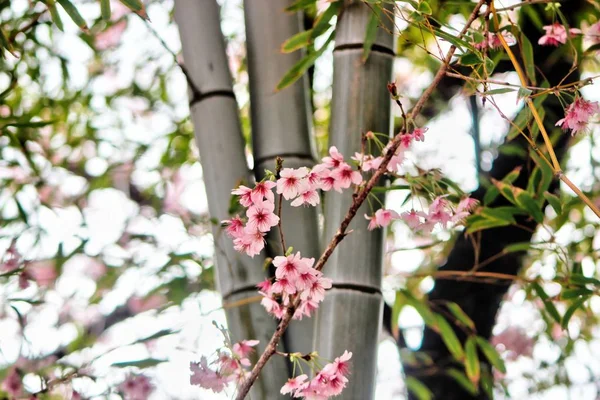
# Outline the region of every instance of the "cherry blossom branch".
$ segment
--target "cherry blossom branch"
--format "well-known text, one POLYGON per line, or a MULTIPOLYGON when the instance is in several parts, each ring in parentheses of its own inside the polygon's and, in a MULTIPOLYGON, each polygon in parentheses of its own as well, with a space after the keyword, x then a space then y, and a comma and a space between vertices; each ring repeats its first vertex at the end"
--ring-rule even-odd
MULTIPOLYGON (((360 192, 353 194, 353 202, 336 233, 314 266, 317 271, 321 271, 335 249, 347 234, 347 228, 370 193, 386 171, 387 167, 396 151, 401 144, 402 135, 396 135, 389 143, 389 148, 383 156, 382 163, 369 180, 365 186, 360 192)), ((273 335, 247 379, 243 383, 240 388, 236 399, 241 400, 245 398, 267 362, 276 352, 277 345, 292 319, 296 308, 300 303, 300 297, 296 296, 290 305, 285 308, 285 312, 273 335)), ((439 69, 431 83, 421 96, 413 108, 406 117, 411 118, 418 115, 433 92, 445 75, 449 67, 450 62, 456 50, 456 46, 452 45, 448 51, 439 69)), ((477 17, 482 6, 490 0, 479 0, 458 36, 459 40, 465 34, 477 17)))

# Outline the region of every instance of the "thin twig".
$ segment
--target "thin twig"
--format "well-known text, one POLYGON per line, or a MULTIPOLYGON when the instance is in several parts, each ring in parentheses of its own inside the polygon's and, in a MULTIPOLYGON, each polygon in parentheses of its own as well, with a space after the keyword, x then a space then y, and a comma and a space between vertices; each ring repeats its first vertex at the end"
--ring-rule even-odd
MULTIPOLYGON (((321 271, 334 250, 347 234, 346 230, 373 188, 379 181, 387 169, 387 166, 401 143, 401 135, 396 135, 389 143, 390 147, 383 157, 381 165, 371 177, 363 189, 354 196, 353 202, 336 233, 315 265, 316 270, 321 271)), ((248 377, 241 386, 236 399, 243 400, 247 395, 263 368, 276 351, 277 346, 283 334, 287 328, 294 314, 296 308, 300 303, 300 299, 297 295, 295 300, 285 309, 285 313, 276 330, 261 356, 248 377)), ((452 45, 448 51, 443 62, 430 85, 423 93, 407 117, 412 118, 420 112, 433 92, 445 75, 451 60, 456 50, 456 46, 452 45)), ((477 17, 481 8, 487 0, 479 0, 458 36, 459 40, 465 34, 477 17)))

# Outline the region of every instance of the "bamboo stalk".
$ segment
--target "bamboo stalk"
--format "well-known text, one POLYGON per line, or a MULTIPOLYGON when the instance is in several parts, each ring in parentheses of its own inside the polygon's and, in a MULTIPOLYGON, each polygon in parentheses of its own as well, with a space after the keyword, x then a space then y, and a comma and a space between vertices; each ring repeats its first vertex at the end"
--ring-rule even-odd
MULTIPOLYGON (((372 210, 366 202, 357 210, 357 215, 347 228, 352 231, 339 245, 337 250, 331 254, 325 274, 333 280, 333 287, 328 293, 317 314, 315 346, 320 356, 330 360, 340 355, 347 349, 353 352, 353 374, 348 387, 340 397, 346 399, 374 399, 376 380, 376 358, 381 323, 383 302, 381 292, 383 244, 383 230, 369 231, 363 214, 371 214, 379 207, 374 200, 372 210)), ((363 46, 367 24, 373 11, 361 2, 352 2, 347 4, 339 17, 336 33, 336 46, 334 50, 334 71, 329 142, 347 157, 362 150, 362 136, 369 130, 386 133, 391 131, 391 104, 386 84, 391 80, 394 50, 393 26, 386 16, 380 16, 380 23, 387 23, 386 27, 379 27, 374 46, 367 61, 363 61, 363 46)), ((336 234, 354 200, 351 192, 340 194, 330 191, 325 198, 325 221, 324 236, 328 241, 336 234)), ((380 201, 384 201, 384 195, 379 194, 380 201)))
MULTIPOLYGON (((228 219, 230 192, 242 181, 250 181, 252 177, 246 162, 237 105, 232 89, 232 81, 228 66, 223 38, 220 27, 219 7, 215 1, 176 0, 175 17, 179 27, 186 69, 190 83, 191 94, 190 107, 203 171, 210 216, 218 220, 228 219)), ((234 250, 230 239, 225 237, 220 227, 215 225, 213 229, 218 286, 225 302, 239 302, 241 306, 226 309, 228 324, 233 340, 252 339, 260 340, 259 350, 264 349, 276 324, 259 303, 244 303, 243 300, 256 295, 255 285, 266 277, 263 269, 264 257, 259 256, 251 258, 234 250)), ((281 387, 287 379, 287 367, 283 359, 276 359, 262 372, 267 379, 262 379, 260 384, 253 387, 251 395, 255 399, 277 398, 281 387)))

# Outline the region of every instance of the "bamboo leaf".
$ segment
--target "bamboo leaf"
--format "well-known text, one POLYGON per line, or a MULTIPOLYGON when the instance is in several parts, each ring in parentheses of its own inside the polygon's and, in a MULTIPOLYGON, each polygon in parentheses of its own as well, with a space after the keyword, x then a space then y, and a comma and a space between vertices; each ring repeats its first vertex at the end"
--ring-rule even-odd
POLYGON ((548 192, 544 192, 544 197, 552 207, 559 216, 562 212, 562 205, 559 197, 555 195, 548 192))
POLYGON ((149 20, 145 7, 141 0, 120 0, 121 2, 133 11, 142 18, 146 20, 149 20))
POLYGON ((531 285, 543 302, 546 310, 553 319, 560 324, 562 319, 558 311, 541 286, 537 282, 533 282, 531 285))
MULTIPOLYGON (((13 49, 12 45, 5 35, 4 31, 0 28, 0 49, 5 48, 10 53, 14 56, 16 57, 16 55, 13 51, 13 49)), ((4 53, 0 50, 0 55, 3 59, 4 57, 4 53)))
POLYGON ((592 295, 593 291, 586 288, 577 288, 573 289, 566 289, 561 292, 561 298, 566 300, 568 299, 572 299, 577 298, 581 296, 585 296, 586 298, 592 295))
POLYGON ((373 11, 370 15, 369 20, 367 24, 363 46, 363 50, 362 61, 364 63, 368 60, 372 47, 376 39, 381 12, 381 8, 378 6, 373 6, 373 11))
POLYGON ((312 28, 311 30, 303 31, 296 34, 288 39, 282 44, 281 49, 282 53, 290 53, 307 46, 312 42, 312 28))
POLYGON ((492 366, 502 373, 506 373, 506 367, 504 361, 496 350, 495 347, 490 344, 485 338, 481 337, 476 337, 476 341, 478 346, 486 358, 492 366))
POLYGON ((405 381, 408 391, 412 392, 418 400, 429 400, 433 399, 433 393, 420 381, 413 377, 406 377, 405 381))
POLYGON ((60 31, 64 31, 64 28, 63 23, 57 8, 55 4, 49 4, 48 7, 51 17, 52 20, 57 27, 60 31))
POLYGON ((528 78, 530 83, 535 86, 536 84, 536 80, 535 71, 536 73, 534 58, 534 54, 532 45, 528 38, 521 32, 519 36, 521 45, 519 47, 521 51, 521 54, 525 68, 526 74, 528 78))
POLYGON ((79 28, 85 32, 89 31, 88 30, 87 24, 75 6, 71 2, 70 0, 56 0, 79 28))
MULTIPOLYGON (((488 205, 495 200, 500 193, 499 189, 496 186, 492 185, 487 190, 483 200, 484 205, 488 205)), ((501 181, 509 184, 513 183, 518 177, 522 168, 521 166, 518 166, 505 176, 501 181)))
POLYGON ((582 308, 583 304, 589 299, 586 297, 581 297, 583 298, 578 299, 569 306, 564 315, 562 320, 561 325, 563 329, 567 329, 570 320, 574 314, 578 309, 582 308))
MULTIPOLYGON (((460 65, 466 65, 464 66, 481 64, 483 61, 481 57, 476 53, 468 53, 460 57, 460 65)), ((513 91, 511 88, 509 91, 513 91)), ((487 91, 485 94, 489 94, 487 91)), ((501 89, 496 89, 499 90, 501 89)))
POLYGON ((515 197, 518 204, 521 208, 525 210, 533 217, 535 221, 539 223, 543 223, 544 218, 544 214, 540 206, 532 196, 529 192, 521 190, 515 197))
POLYGON ((519 242, 521 243, 516 243, 506 246, 503 250, 503 252, 508 253, 519 252, 528 251, 531 247, 531 243, 529 242, 519 242))
POLYGON ((136 360, 134 361, 116 362, 110 365, 119 368, 132 367, 136 367, 142 369, 155 366, 159 364, 167 361, 167 360, 148 358, 149 359, 136 360))
POLYGON ((299 11, 310 7, 316 4, 316 0, 297 0, 290 6, 285 9, 286 11, 291 12, 299 11))
POLYGON ((107 21, 110 20, 111 15, 111 11, 110 0, 100 0, 101 4, 101 14, 103 19, 107 21))
POLYGON ((438 333, 439 333, 443 341, 450 352, 455 359, 460 361, 464 359, 465 355, 464 351, 461 344, 452 327, 446 320, 443 316, 439 315, 435 315, 435 324, 432 328, 438 333))
POLYGON ((498 189, 503 196, 513 204, 517 205, 513 190, 514 188, 513 186, 509 184, 502 181, 499 181, 492 178, 492 182, 498 189))
POLYGON ((451 377, 467 391, 472 395, 478 394, 478 387, 473 384, 464 373, 454 368, 447 369, 447 374, 451 377))
POLYGON ((481 209, 480 215, 487 218, 506 222, 510 224, 516 223, 516 220, 514 218, 514 209, 511 207, 502 207, 492 208, 486 207, 481 209))
POLYGON ((596 286, 600 286, 600 280, 591 277, 587 277, 581 274, 572 274, 569 278, 570 282, 575 283, 580 285, 591 284, 596 286))
POLYGON ((471 318, 463 311, 459 305, 453 302, 447 302, 446 305, 449 310, 453 315, 456 319, 466 326, 474 330, 475 329, 475 325, 471 318))
POLYGON ((304 57, 289 70, 284 76, 278 84, 276 89, 279 91, 291 85, 299 79, 306 71, 309 67, 313 65, 316 60, 325 50, 334 37, 334 31, 320 49, 314 52, 308 54, 304 57))
POLYGON ((489 229, 499 227, 507 226, 511 224, 509 221, 505 221, 497 219, 491 219, 483 217, 476 215, 468 218, 466 223, 467 228, 466 232, 470 234, 482 230, 489 229))
POLYGON ((433 12, 431 7, 427 1, 423 0, 421 0, 418 6, 418 12, 420 12, 422 14, 428 15, 432 15, 433 12))
POLYGON ((480 365, 477 352, 476 337, 470 336, 467 340, 465 344, 465 369, 467 376, 473 384, 477 386, 480 379, 480 365))
POLYGON ((489 90, 483 93, 485 95, 490 95, 503 94, 513 92, 517 90, 513 88, 497 88, 499 89, 495 89, 489 90))

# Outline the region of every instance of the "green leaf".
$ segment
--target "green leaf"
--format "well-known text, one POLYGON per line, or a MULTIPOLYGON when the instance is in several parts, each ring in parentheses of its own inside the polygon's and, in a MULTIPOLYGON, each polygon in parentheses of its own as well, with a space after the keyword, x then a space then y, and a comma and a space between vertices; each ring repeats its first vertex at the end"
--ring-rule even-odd
POLYGON ((49 125, 53 124, 55 121, 53 120, 49 120, 51 121, 31 121, 19 122, 9 123, 5 124, 2 128, 10 126, 20 128, 40 128, 49 125))
POLYGON ((515 187, 503 181, 499 181, 492 178, 492 182, 498 189, 503 196, 513 204, 517 205, 515 197, 514 192, 515 187))
POLYGON ((71 2, 70 0, 57 0, 57 1, 71 18, 76 25, 81 29, 86 32, 88 31, 87 23, 85 21, 75 6, 71 2))
POLYGON ((592 295, 593 291, 586 288, 577 288, 573 289, 566 289, 561 292, 561 298, 566 300, 569 299, 573 299, 577 298, 581 296, 585 296, 586 298, 592 295))
POLYGON ((514 207, 502 207, 492 208, 486 207, 481 209, 480 215, 489 219, 493 219, 503 221, 509 224, 513 224, 517 222, 514 218, 514 207))
POLYGON ((583 304, 589 299, 586 297, 582 297, 573 302, 566 311, 564 315, 562 320, 561 325, 563 329, 567 329, 570 320, 574 314, 578 309, 582 308, 583 304))
POLYGON ((450 368, 445 372, 458 383, 467 391, 472 395, 476 395, 478 392, 478 387, 473 384, 464 373, 454 368, 450 368))
POLYGON ((538 202, 533 198, 529 192, 521 190, 516 196, 517 203, 520 207, 528 212, 534 219, 538 223, 543 223, 544 218, 544 214, 538 202))
POLYGON ((536 78, 535 73, 536 71, 534 59, 534 54, 532 45, 528 38, 521 32, 519 36, 521 46, 519 46, 521 52, 521 56, 525 67, 525 71, 531 85, 536 86, 536 78))
POLYGON ((481 337, 476 337, 477 344, 486 358, 492 366, 502 373, 506 373, 506 369, 504 361, 496 350, 495 347, 490 344, 485 338, 481 337))
POLYGON ((544 197, 552 207, 555 211, 558 216, 562 213, 562 205, 559 197, 555 195, 548 192, 544 192, 544 197))
POLYGON ((481 64, 483 61, 479 54, 475 53, 467 53, 460 57, 460 65, 466 65, 464 66, 481 64))
POLYGON ((285 11, 292 12, 299 11, 310 7, 316 4, 316 0, 297 0, 290 6, 285 9, 285 11))
POLYGON ((412 306, 420 315, 423 319, 425 324, 431 327, 435 326, 436 322, 435 315, 424 302, 414 297, 410 292, 406 290, 398 291, 403 297, 403 301, 408 305, 412 306))
POLYGON ((533 282, 531 285, 537 294, 542 300, 544 304, 545 308, 548 313, 554 320, 560 324, 562 319, 558 311, 541 286, 537 282, 533 282))
POLYGON ((120 0, 121 2, 122 3, 132 10, 136 12, 138 12, 142 10, 143 8, 143 3, 140 1, 142 0, 120 0))
POLYGON ((107 21, 110 20, 111 15, 111 11, 110 0, 100 0, 101 4, 101 14, 103 19, 107 21))
POLYGON ((421 0, 418 6, 417 11, 422 14, 429 15, 431 15, 433 12, 431 7, 427 1, 423 0, 421 0))
MULTIPOLYGON (((3 30, 0 27, 0 49, 4 48, 8 51, 14 56, 16 57, 15 53, 13 52, 13 48, 11 43, 10 42, 7 38, 3 30)), ((0 50, 0 55, 3 59, 4 57, 4 53, 0 50)))
POLYGON ((465 355, 462 346, 455 333, 452 327, 446 320, 443 316, 437 314, 434 316, 435 320, 435 325, 431 328, 435 331, 440 334, 442 340, 445 344, 449 351, 456 360, 463 360, 465 355))
MULTIPOLYGON (((492 185, 487 190, 483 200, 484 205, 488 205, 494 201, 500 193, 499 189, 496 186, 492 185)), ((513 183, 518 177, 522 168, 523 167, 519 166, 515 168, 502 179, 502 182, 509 184, 513 183)))
POLYGON ((463 311, 459 305, 453 302, 447 302, 446 305, 448 309, 456 319, 466 326, 473 330, 475 329, 475 324, 467 314, 463 311))
POLYGON ((306 71, 309 67, 313 65, 316 60, 326 49, 331 41, 333 40, 335 31, 332 33, 327 40, 319 50, 313 52, 308 54, 304 57, 297 63, 286 73, 277 86, 277 90, 281 90, 291 85, 299 79, 306 71))
POLYGON ((507 226, 511 224, 510 222, 497 219, 492 219, 483 217, 478 215, 475 215, 468 218, 466 225, 467 227, 466 232, 470 234, 482 230, 489 229, 499 227, 507 226))
POLYGON ((317 37, 324 33, 330 26, 330 22, 333 17, 337 15, 341 7, 342 2, 338 1, 337 2, 331 3, 329 7, 322 13, 318 15, 313 24, 313 38, 317 37))
POLYGON ((596 286, 600 286, 600 280, 591 277, 587 277, 581 274, 572 274, 569 278, 570 282, 575 283, 581 285, 591 284, 596 286))
POLYGON ((508 253, 519 252, 528 251, 531 247, 531 243, 529 242, 519 242, 521 243, 516 243, 506 246, 503 250, 504 253, 508 253))
POLYGON ((363 48, 362 62, 364 63, 367 61, 371 51, 371 49, 375 41, 377 36, 379 20, 380 20, 381 10, 380 6, 373 6, 372 9, 373 11, 370 15, 369 20, 367 24, 364 41, 363 48))
POLYGON ((168 361, 166 360, 157 359, 151 358, 146 359, 138 360, 133 361, 117 362, 110 365, 112 366, 120 368, 132 367, 136 367, 142 369, 155 366, 159 364, 168 361))
POLYGON ((163 329, 149 336, 139 339, 134 342, 135 344, 139 343, 143 343, 146 342, 166 336, 174 334, 180 331, 175 330, 167 329, 166 329, 163 329))
POLYGON ((420 381, 413 377, 408 376, 405 380, 405 383, 407 387, 408 391, 412 392, 418 400, 429 400, 433 399, 433 393, 420 381))
POLYGON ((489 90, 483 93, 485 95, 490 95, 503 94, 513 92, 517 90, 513 88, 497 88, 499 89, 495 89, 489 90))
POLYGON ((464 49, 474 50, 473 46, 467 42, 439 29, 434 27, 433 31, 435 35, 447 41, 456 47, 464 51, 464 49))
POLYGON ((49 4, 48 7, 50 14, 52 20, 57 27, 60 31, 64 31, 64 28, 63 23, 55 4, 49 4))
POLYGON ((517 96, 517 100, 522 99, 528 97, 533 93, 532 90, 522 87, 521 86, 518 90, 517 96))
POLYGON ((284 42, 281 47, 281 51, 284 53, 290 53, 307 46, 312 42, 312 28, 311 30, 303 31, 296 34, 284 42))
POLYGON ((470 336, 467 340, 465 344, 465 368, 467 376, 474 385, 478 385, 481 373, 480 369, 480 365, 477 352, 476 337, 470 336))

